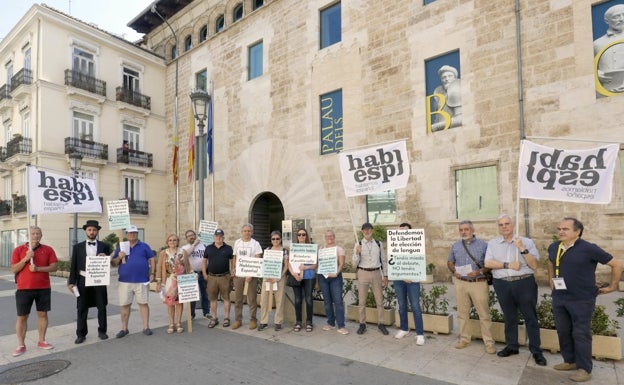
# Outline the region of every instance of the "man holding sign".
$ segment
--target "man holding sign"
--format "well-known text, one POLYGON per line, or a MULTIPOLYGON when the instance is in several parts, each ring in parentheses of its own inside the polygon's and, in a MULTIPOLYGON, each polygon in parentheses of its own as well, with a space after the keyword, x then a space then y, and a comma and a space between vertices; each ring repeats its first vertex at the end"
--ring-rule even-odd
MULTIPOLYGON (((257 328, 257 285, 258 279, 255 277, 244 277, 234 276, 235 304, 235 321, 232 325, 232 329, 239 329, 242 325, 243 303, 245 283, 248 289, 246 294, 250 317, 249 329, 253 330, 257 328)), ((253 232, 253 226, 250 224, 244 224, 241 229, 241 238, 235 242, 233 251, 234 261, 234 265, 231 273, 234 274, 236 265, 239 257, 253 257, 262 258, 262 248, 258 241, 252 238, 253 232)))
POLYGON ((98 221, 89 219, 83 227, 87 240, 74 245, 72 252, 71 260, 70 275, 68 279, 68 290, 77 297, 77 323, 75 344, 80 344, 84 342, 88 331, 87 322, 88 312, 90 307, 97 307, 98 317, 98 337, 102 340, 108 339, 107 330, 107 312, 106 307, 108 303, 107 296, 107 288, 105 285, 99 286, 86 286, 85 282, 86 278, 87 260, 87 256, 108 256, 110 253, 110 248, 108 244, 96 240, 101 227, 98 221))

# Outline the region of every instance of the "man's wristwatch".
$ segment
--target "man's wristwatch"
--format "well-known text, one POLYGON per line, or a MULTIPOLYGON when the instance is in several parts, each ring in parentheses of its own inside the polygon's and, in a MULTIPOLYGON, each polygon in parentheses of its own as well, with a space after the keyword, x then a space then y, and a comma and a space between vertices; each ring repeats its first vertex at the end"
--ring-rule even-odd
POLYGON ((528 249, 525 249, 519 253, 524 255, 529 254, 529 250, 528 249))

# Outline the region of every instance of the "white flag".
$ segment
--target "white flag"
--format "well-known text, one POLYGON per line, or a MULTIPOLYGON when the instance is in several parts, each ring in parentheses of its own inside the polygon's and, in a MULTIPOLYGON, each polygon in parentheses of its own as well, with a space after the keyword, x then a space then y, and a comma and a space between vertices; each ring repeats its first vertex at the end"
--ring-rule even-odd
POLYGON ((519 163, 519 176, 520 198, 599 204, 605 204, 611 202, 612 183, 619 147, 616 143, 597 148, 578 150, 569 150, 553 148, 536 144, 525 140, 522 144, 519 163))
POLYGON ((409 163, 405 141, 401 141, 359 150, 340 152, 339 159, 344 189, 347 197, 379 193, 389 190, 393 190, 406 187, 410 172, 409 163))
POLYGON ((67 213, 87 212, 92 213, 102 213, 102 207, 96 190, 95 181, 90 179, 52 173, 45 170, 39 170, 35 167, 29 165, 28 170, 28 210, 31 215, 40 214, 67 213))

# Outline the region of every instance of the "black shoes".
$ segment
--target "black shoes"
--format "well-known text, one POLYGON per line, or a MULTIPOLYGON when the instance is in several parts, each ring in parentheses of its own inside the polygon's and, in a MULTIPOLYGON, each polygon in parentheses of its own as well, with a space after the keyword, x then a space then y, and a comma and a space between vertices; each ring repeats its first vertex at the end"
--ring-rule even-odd
POLYGON ((83 336, 79 336, 74 340, 75 344, 81 344, 87 339, 83 336))
POLYGON ((268 324, 261 324, 263 323, 259 324, 257 329, 258 331, 262 331, 266 329, 267 327, 268 329, 268 324))
POLYGON ((358 331, 357 329, 357 334, 360 335, 364 334, 366 331, 366 324, 362 323, 359 326, 358 331))
POLYGON ((384 335, 388 335, 389 333, 389 332, 386 327, 386 326, 382 324, 378 324, 378 328, 380 332, 384 335))
POLYGON ((547 362, 545 358, 542 353, 534 353, 533 356, 534 359, 536 364, 540 366, 546 366, 547 364, 547 362))
POLYGON ((129 331, 127 330, 123 330, 119 331, 116 335, 116 338, 122 338, 129 334, 129 331))
POLYGON ((105 340, 109 338, 107 334, 102 332, 98 333, 98 336, 100 340, 105 340))
POLYGON ((517 349, 515 350, 508 347, 505 347, 505 348, 497 353, 497 356, 502 357, 507 357, 511 355, 515 355, 520 353, 519 352, 517 349))

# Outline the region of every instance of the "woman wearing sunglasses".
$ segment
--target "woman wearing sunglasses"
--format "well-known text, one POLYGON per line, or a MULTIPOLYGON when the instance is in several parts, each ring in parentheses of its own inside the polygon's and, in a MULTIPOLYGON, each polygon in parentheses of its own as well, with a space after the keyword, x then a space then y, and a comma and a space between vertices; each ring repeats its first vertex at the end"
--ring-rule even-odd
POLYGON ((269 315, 272 306, 269 306, 270 295, 275 294, 275 304, 276 308, 274 316, 275 331, 282 330, 284 290, 286 278, 285 280, 288 258, 288 251, 282 247, 281 240, 281 232, 276 230, 271 232, 271 246, 265 250, 274 250, 282 252, 283 258, 281 277, 279 280, 272 278, 264 279, 262 283, 261 297, 260 301, 261 305, 261 315, 260 324, 258 327, 258 331, 262 331, 268 327, 269 315), (274 283, 277 283, 277 290, 273 291, 274 283), (266 284, 270 284, 269 288, 266 284))
MULTIPOLYGON (((301 283, 299 286, 293 286, 295 301, 294 305, 295 307, 296 323, 293 330, 298 333, 302 327, 302 300, 305 295, 306 309, 306 332, 312 332, 313 328, 313 309, 312 290, 315 283, 317 264, 296 264, 288 263, 289 272, 295 279, 301 283)), ((296 231, 296 243, 311 243, 306 229, 301 228, 296 231)))

